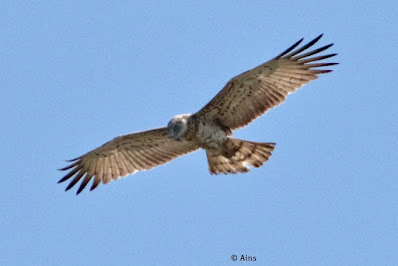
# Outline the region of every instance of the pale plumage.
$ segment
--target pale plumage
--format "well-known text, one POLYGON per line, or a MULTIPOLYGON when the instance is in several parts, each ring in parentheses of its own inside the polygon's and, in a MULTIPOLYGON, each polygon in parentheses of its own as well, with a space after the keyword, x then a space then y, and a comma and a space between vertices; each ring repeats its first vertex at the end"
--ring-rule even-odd
POLYGON ((321 67, 333 65, 337 63, 312 63, 337 55, 332 54, 314 57, 309 57, 330 48, 332 44, 327 45, 318 49, 303 54, 299 54, 317 42, 323 36, 321 35, 312 41, 299 49, 291 51, 300 44, 303 39, 297 42, 283 53, 271 60, 259 66, 241 74, 231 79, 226 85, 209 103, 198 112, 198 116, 212 117, 216 117, 226 126, 233 130, 244 126, 260 115, 283 102, 288 94, 294 91, 312 80, 317 78, 317 74, 332 72, 328 70, 317 69, 321 67))
POLYGON ((64 177, 58 182, 62 182, 74 176, 66 190, 70 189, 73 186, 86 174, 78 190, 78 194, 85 187, 90 180, 94 177, 94 181, 92 185, 91 190, 95 189, 101 182, 105 184, 111 181, 135 172, 150 169, 193 151, 200 147, 194 143, 186 141, 176 141, 168 136, 167 127, 125 135, 116 138, 108 142, 96 149, 84 155, 69 161, 73 164, 59 170, 64 170, 73 169, 64 177))
POLYGON ((315 78, 320 74, 332 71, 318 68, 337 64, 318 62, 337 54, 313 56, 329 48, 332 44, 327 45, 312 51, 302 53, 322 38, 322 34, 314 40, 300 48, 293 50, 299 45, 303 38, 277 57, 249 71, 243 73, 231 79, 221 91, 206 105, 196 113, 176 116, 169 123, 167 127, 121 136, 78 158, 71 160, 72 164, 62 169, 71 171, 58 182, 73 178, 66 190, 74 186, 79 180, 83 179, 76 193, 80 193, 91 179, 94 179, 91 190, 97 187, 101 182, 105 184, 121 177, 143 170, 147 170, 172 160, 180 156, 201 148, 206 150, 209 166, 209 170, 212 174, 245 172, 249 171, 248 165, 258 167, 268 160, 275 146, 275 143, 261 143, 235 139, 231 137, 233 130, 244 126, 267 111, 283 102, 288 94, 294 91, 315 78))

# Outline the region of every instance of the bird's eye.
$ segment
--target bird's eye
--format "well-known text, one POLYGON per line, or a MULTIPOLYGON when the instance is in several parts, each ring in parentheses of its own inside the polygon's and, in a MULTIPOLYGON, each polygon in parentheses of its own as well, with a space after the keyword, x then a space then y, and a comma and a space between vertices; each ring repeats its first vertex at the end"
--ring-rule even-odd
POLYGON ((181 125, 180 123, 176 123, 173 128, 173 130, 176 134, 177 133, 180 131, 181 125))

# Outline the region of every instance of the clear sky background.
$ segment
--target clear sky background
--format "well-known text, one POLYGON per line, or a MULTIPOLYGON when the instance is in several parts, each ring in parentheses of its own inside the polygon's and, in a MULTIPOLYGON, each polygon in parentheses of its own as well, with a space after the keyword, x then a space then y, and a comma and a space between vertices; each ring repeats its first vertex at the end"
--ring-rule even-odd
POLYGON ((231 255, 256 256, 256 265, 306 265, 398 264, 398 129, 397 84, 398 10, 396 1, 252 1, 181 1, 150 2, 129 4, 109 1, 0 1, 0 76, 1 88, 0 107, 0 158, 2 162, 0 196, 0 264, 108 265, 112 264, 243 265, 241 261, 231 262, 231 255), (135 174, 76 196, 76 188, 64 193, 67 184, 56 184, 64 174, 56 170, 66 165, 64 160, 74 158, 121 134, 164 126, 173 115, 196 111, 209 101, 232 77, 272 58, 303 37, 308 41, 321 33, 325 34, 318 46, 335 43, 330 51, 340 54, 331 60, 340 63, 332 73, 323 76, 289 96, 286 102, 234 134, 237 138, 278 144, 269 162, 247 174, 213 176, 209 174, 204 151, 199 151, 152 170, 135 174))

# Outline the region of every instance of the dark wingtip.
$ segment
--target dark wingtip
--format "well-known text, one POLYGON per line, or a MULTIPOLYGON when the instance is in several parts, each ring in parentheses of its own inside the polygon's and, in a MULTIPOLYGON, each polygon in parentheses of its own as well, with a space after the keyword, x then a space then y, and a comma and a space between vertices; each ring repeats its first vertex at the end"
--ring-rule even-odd
POLYGON ((330 63, 323 63, 323 66, 330 66, 337 65, 340 63, 336 63, 332 62, 330 63))
POLYGON ((73 159, 67 160, 64 161, 68 162, 73 162, 81 158, 81 156, 78 157, 73 159))
POLYGON ((322 37, 323 35, 323 33, 321 34, 307 44, 306 46, 310 47, 311 46, 318 42, 322 37))
POLYGON ((60 183, 61 183, 65 181, 74 175, 79 169, 79 167, 77 167, 73 169, 68 173, 61 179, 57 182, 60 183))
POLYGON ((285 55, 291 51, 299 45, 304 39, 305 38, 301 38, 300 40, 295 43, 283 52, 274 58, 275 59, 277 59, 285 55))
POLYGON ((57 182, 58 184, 63 182, 70 178, 72 176, 69 176, 69 174, 66 176, 65 176, 62 178, 57 182))
POLYGON ((82 191, 83 191, 85 187, 86 187, 88 183, 92 178, 92 176, 88 175, 86 175, 86 176, 81 183, 77 191, 76 195, 77 195, 82 191))
POLYGON ((333 46, 334 44, 335 43, 331 43, 323 47, 321 47, 325 50, 333 46))
POLYGON ((314 39, 309 43, 311 43, 315 44, 317 42, 323 37, 323 33, 322 33, 319 35, 314 39))
POLYGON ((337 55, 336 52, 335 54, 331 54, 323 56, 323 57, 325 57, 320 60, 333 57, 337 55))
POLYGON ((316 74, 319 74, 317 75, 322 74, 329 73, 333 71, 334 70, 327 69, 329 70, 317 70, 316 74))
POLYGON ((101 180, 101 179, 94 178, 94 180, 90 189, 90 191, 92 191, 96 188, 98 188, 96 187, 100 184, 101 180))
POLYGON ((64 171, 72 168, 76 166, 79 162, 76 162, 72 164, 62 168, 56 169, 59 171, 64 171))

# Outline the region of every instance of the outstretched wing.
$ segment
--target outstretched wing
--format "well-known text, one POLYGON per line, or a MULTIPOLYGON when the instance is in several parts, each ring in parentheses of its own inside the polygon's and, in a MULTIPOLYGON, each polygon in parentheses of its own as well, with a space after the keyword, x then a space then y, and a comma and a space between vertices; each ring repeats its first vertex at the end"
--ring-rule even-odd
POLYGON ((336 54, 316 55, 334 45, 330 44, 308 52, 302 53, 316 43, 323 36, 321 35, 299 49, 293 50, 302 42, 303 38, 297 42, 281 54, 273 59, 253 69, 243 73, 231 79, 221 91, 205 106, 196 114, 203 117, 207 120, 215 120, 228 127, 232 130, 247 125, 253 120, 267 111, 283 102, 289 93, 293 92, 305 84, 318 77, 317 75, 330 72, 333 70, 318 69, 321 67, 330 66, 338 63, 327 63, 318 61, 337 55, 336 54))
POLYGON ((67 191, 83 178, 77 193, 78 194, 82 191, 90 180, 94 178, 91 190, 95 189, 101 182, 105 184, 111 181, 127 175, 143 170, 147 170, 172 160, 179 156, 193 151, 200 148, 192 142, 184 141, 177 141, 167 135, 167 127, 157 129, 120 136, 114 139, 78 158, 71 160, 72 164, 59 170, 69 170, 69 173, 64 176, 58 183, 63 182, 73 177, 66 189, 67 191))

